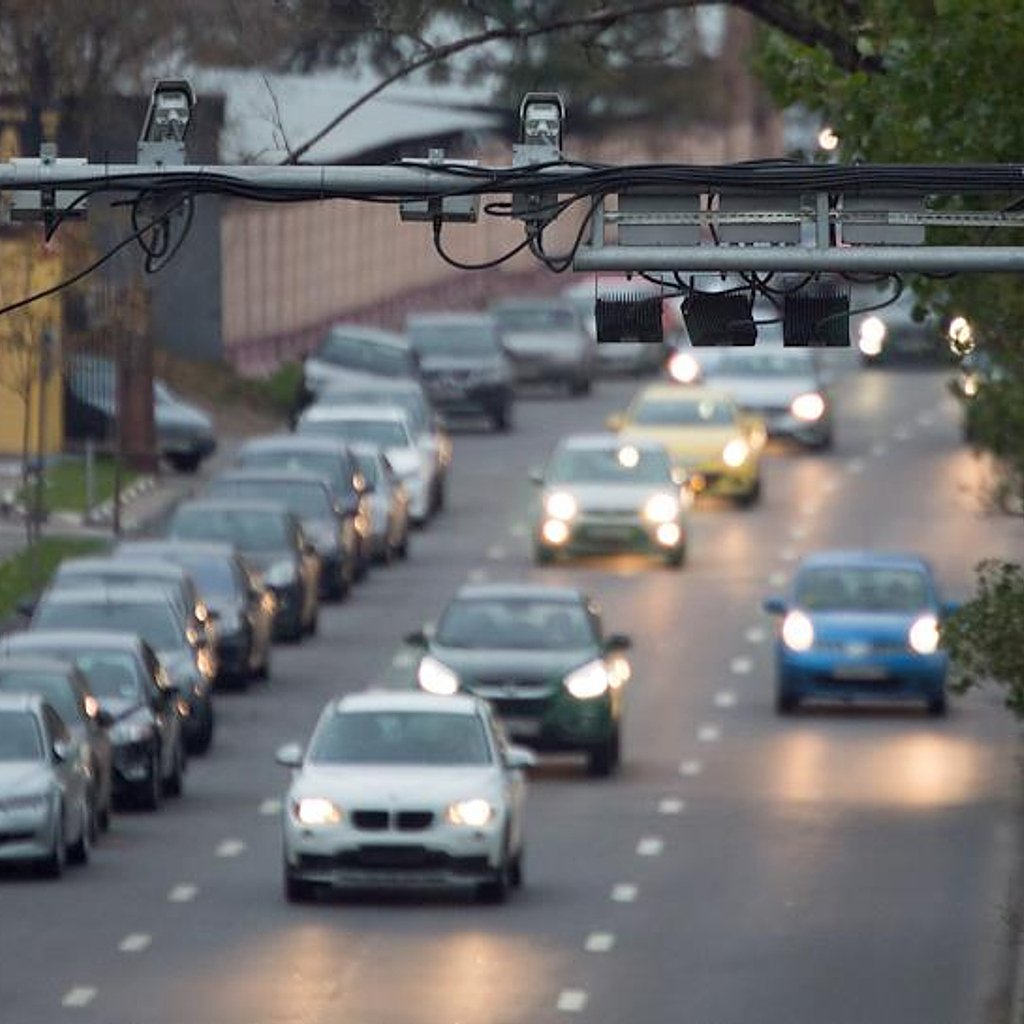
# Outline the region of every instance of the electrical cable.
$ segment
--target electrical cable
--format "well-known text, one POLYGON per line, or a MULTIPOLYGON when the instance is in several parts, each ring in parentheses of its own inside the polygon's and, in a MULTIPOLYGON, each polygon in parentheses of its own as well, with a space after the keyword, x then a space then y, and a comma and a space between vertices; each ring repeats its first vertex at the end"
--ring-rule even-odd
POLYGON ((451 256, 444 250, 442 242, 442 232, 444 221, 440 218, 434 218, 433 223, 433 242, 435 250, 444 262, 457 269, 471 271, 492 269, 506 262, 525 249, 531 242, 530 236, 502 255, 493 259, 476 264, 464 263, 451 256))

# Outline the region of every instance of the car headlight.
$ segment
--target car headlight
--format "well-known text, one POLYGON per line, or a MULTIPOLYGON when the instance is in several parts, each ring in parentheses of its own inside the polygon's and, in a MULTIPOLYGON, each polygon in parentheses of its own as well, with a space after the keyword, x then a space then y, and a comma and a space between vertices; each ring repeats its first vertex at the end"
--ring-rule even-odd
POLYGON ((144 742, 152 738, 154 734, 153 721, 146 712, 138 712, 113 724, 109 731, 110 741, 116 745, 144 742))
POLYGON ((269 568, 265 575, 265 579, 268 585, 273 586, 287 586, 292 584, 296 581, 297 575, 294 563, 290 561, 284 561, 276 563, 269 568))
POLYGON ((678 519, 681 510, 679 500, 670 494, 658 493, 650 497, 645 504, 643 510, 643 516, 650 522, 656 524, 671 523, 678 519))
POLYGON ((610 687, 611 681, 607 667, 602 659, 596 659, 567 674, 564 679, 565 688, 574 697, 578 699, 591 699, 603 695, 610 687))
POLYGON ((887 329, 883 320, 876 316, 871 316, 863 321, 860 328, 858 342, 858 347, 863 354, 869 356, 876 356, 881 353, 887 333, 887 329))
POLYGON ((816 392, 809 392, 798 396, 791 402, 790 411, 795 418, 806 422, 814 422, 821 419, 825 412, 826 405, 823 396, 816 392))
POLYGON ((565 521, 571 520, 576 516, 578 509, 578 504, 573 495, 567 492, 555 492, 547 496, 545 503, 545 509, 548 516, 554 519, 565 521))
POLYGON ((933 653, 937 650, 939 642, 939 631, 937 619, 931 615, 924 615, 915 620, 908 632, 908 643, 913 651, 922 655, 928 655, 933 653))
POLYGON ((975 397, 978 393, 980 386, 978 377, 972 374, 968 374, 963 381, 963 393, 967 398, 975 397))
POLYGON ((482 798, 472 798, 451 804, 446 810, 445 817, 450 824, 478 828, 483 827, 493 820, 496 815, 496 809, 490 802, 482 798))
POLYGON ((459 680, 457 675, 450 669, 431 655, 426 655, 421 659, 417 672, 417 680, 422 689, 433 694, 446 696, 455 694, 459 688, 459 680))
POLYGON ((783 621, 781 632, 783 643, 793 651, 802 652, 810 649, 814 642, 814 630, 812 622, 807 615, 800 611, 795 610, 788 613, 783 621))
POLYGON ((296 821, 305 826, 317 826, 332 825, 340 823, 342 819, 342 810, 330 800, 320 797, 304 797, 292 802, 292 814, 296 821))
POLYGON ((726 465, 732 468, 739 468, 747 459, 750 453, 750 448, 746 440, 739 438, 734 438, 725 445, 722 454, 722 458, 726 465))
POLYGON ((668 373, 675 381, 685 384, 697 383, 701 376, 701 368, 699 362, 691 353, 679 351, 673 354, 669 360, 667 366, 668 373))

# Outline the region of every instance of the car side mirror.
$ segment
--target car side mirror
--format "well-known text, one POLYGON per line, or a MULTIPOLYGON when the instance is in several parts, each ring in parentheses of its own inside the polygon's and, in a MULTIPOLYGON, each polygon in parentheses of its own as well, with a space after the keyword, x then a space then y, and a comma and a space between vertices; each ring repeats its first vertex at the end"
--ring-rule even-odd
POLYGON ((276 752, 275 757, 276 762, 284 767, 293 768, 301 768, 303 757, 303 751, 300 743, 290 743, 280 747, 276 752))
POLYGON ((543 471, 536 467, 532 467, 528 473, 528 477, 531 482, 536 485, 542 485, 544 481, 543 471))
POLYGON ((16 607, 19 614, 27 618, 32 618, 38 604, 38 598, 28 598, 18 601, 16 607))
POLYGON ((608 416, 606 420, 606 425, 607 429, 617 432, 622 430, 626 423, 626 417, 624 412, 617 412, 608 416))
POLYGON ((762 608, 767 614, 774 615, 784 615, 787 610, 786 601, 780 596, 771 596, 764 599, 762 603, 762 608))
POLYGON ((613 651, 623 651, 632 648, 632 640, 628 635, 617 633, 613 633, 608 636, 605 641, 605 649, 610 652, 613 651))
POLYGON ((530 768, 535 766, 538 761, 534 752, 526 747, 511 745, 505 750, 504 761, 506 768, 513 770, 520 770, 530 768))
POLYGON ((428 634, 426 628, 422 628, 406 634, 403 638, 404 642, 408 645, 416 647, 424 647, 428 646, 429 640, 428 634))

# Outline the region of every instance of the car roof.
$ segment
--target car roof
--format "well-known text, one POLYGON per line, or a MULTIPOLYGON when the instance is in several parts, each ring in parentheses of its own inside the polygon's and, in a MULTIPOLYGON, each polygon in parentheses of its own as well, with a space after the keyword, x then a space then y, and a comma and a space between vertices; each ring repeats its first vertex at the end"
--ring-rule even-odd
POLYGON ((698 384, 666 383, 655 383, 647 386, 637 395, 636 401, 644 399, 666 400, 682 396, 690 398, 732 402, 732 398, 729 392, 724 389, 698 384))
POLYGON ((569 603, 584 603, 586 599, 582 592, 574 588, 519 582, 494 582, 492 583, 466 584, 457 589, 456 598, 460 600, 471 599, 530 599, 569 603))
POLYGON ((606 450, 619 449, 627 446, 635 448, 641 451, 649 451, 667 454, 667 450, 663 444, 657 441, 646 439, 632 439, 624 440, 617 434, 609 432, 603 433, 577 434, 564 436, 558 444, 558 448, 565 448, 595 450, 606 450))
POLYGON ((303 451, 339 454, 346 448, 345 442, 340 439, 310 435, 288 434, 279 434, 256 438, 243 443, 238 450, 238 454, 243 455, 250 452, 303 451))
POLYGON ((324 406, 320 405, 313 405, 305 411, 301 419, 307 421, 329 421, 359 419, 398 421, 407 422, 407 417, 404 411, 398 406, 364 405, 324 406))
POLYGON ((332 705, 337 712, 396 711, 425 712, 440 712, 471 715, 477 713, 481 705, 480 699, 468 694, 459 694, 448 696, 441 696, 413 690, 398 690, 376 689, 347 694, 333 701, 332 705))
POLYGON ((409 316, 406 321, 408 327, 423 325, 448 325, 485 326, 492 327, 496 324, 492 315, 485 313, 461 312, 452 312, 419 313, 409 316))
POLYGON ((422 383, 417 378, 401 377, 370 377, 363 379, 330 381, 317 393, 318 400, 331 398, 334 394, 343 395, 349 393, 371 393, 385 395, 392 393, 412 394, 426 398, 422 383))
POLYGON ((145 646, 145 641, 136 633, 100 630, 54 629, 40 629, 12 634, 0 639, 0 650, 36 649, 49 648, 122 650, 137 653, 145 646))
POLYGON ((265 468, 237 468, 224 471, 209 481, 209 485, 215 485, 219 482, 284 482, 300 484, 315 484, 330 491, 330 482, 318 472, 306 469, 282 467, 267 467, 265 468))
POLYGON ((930 571, 929 563, 920 556, 912 553, 865 550, 829 550, 810 553, 801 560, 799 569, 824 567, 878 567, 905 568, 930 571))
POLYGON ((55 588, 47 591, 44 596, 45 604, 64 604, 143 603, 161 602, 173 609, 174 605, 168 598, 166 590, 161 586, 140 583, 130 584, 115 584, 70 588, 55 588))
MULTIPOLYGON (((118 560, 139 560, 152 558, 155 562, 175 553, 202 555, 235 559, 239 553, 232 543, 224 542, 181 539, 153 538, 121 541, 113 553, 118 560)), ((172 561, 164 564, 177 564, 172 561)), ((182 566, 183 571, 189 571, 182 566)))
POLYGON ((198 498, 183 502, 178 506, 178 510, 196 508, 208 510, 212 512, 234 510, 242 510, 267 513, 271 512, 283 516, 291 515, 285 506, 279 502, 270 500, 242 498, 198 498))
POLYGON ((342 322, 338 322, 331 325, 324 339, 325 341, 336 332, 355 339, 373 344, 379 344, 402 350, 408 350, 408 344, 402 335, 379 328, 342 322))
POLYGON ((81 674, 74 664, 51 656, 0 652, 0 676, 7 670, 22 672, 33 672, 73 676, 80 679, 81 674))
POLYGON ((79 571, 84 575, 94 572, 103 572, 112 571, 117 575, 123 570, 125 575, 133 569, 139 569, 172 580, 188 580, 187 570, 180 566, 154 557, 146 557, 141 553, 130 557, 126 554, 101 558, 71 558, 63 560, 57 570, 58 576, 69 570, 72 575, 79 571))

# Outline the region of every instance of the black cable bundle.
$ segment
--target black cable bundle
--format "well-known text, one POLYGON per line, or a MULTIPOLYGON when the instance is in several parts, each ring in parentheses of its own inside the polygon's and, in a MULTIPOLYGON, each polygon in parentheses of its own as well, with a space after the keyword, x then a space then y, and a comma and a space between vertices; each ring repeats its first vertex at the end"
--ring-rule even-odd
POLYGON ((722 292, 691 292, 684 302, 682 311, 691 342, 695 346, 753 346, 756 339, 756 328, 752 314, 752 293, 745 290, 734 290, 722 292))
POLYGON ((595 310, 597 340, 602 343, 629 342, 663 343, 662 298, 640 292, 622 292, 596 297, 595 310))
POLYGON ((788 347, 850 347, 849 321, 850 309, 849 291, 833 285, 819 285, 803 288, 797 292, 786 295, 783 308, 783 333, 784 345, 788 347))

